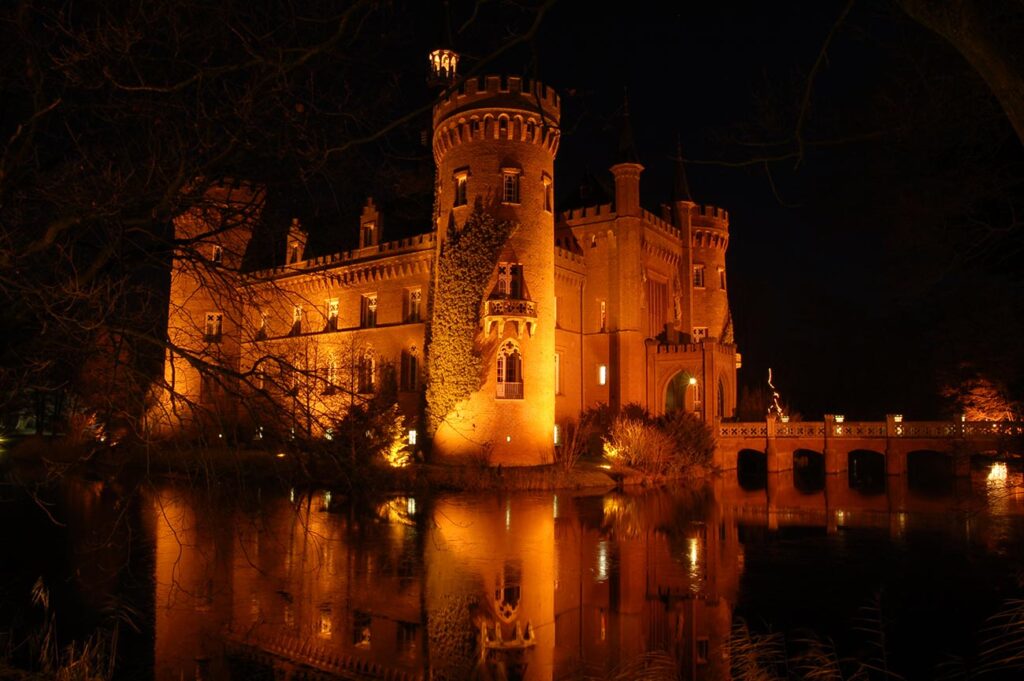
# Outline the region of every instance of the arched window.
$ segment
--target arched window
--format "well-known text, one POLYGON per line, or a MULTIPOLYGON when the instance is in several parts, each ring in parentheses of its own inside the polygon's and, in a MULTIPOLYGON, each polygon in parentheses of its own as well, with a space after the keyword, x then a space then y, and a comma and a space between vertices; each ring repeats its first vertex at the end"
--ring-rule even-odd
POLYGON ((359 393, 365 394, 374 392, 375 386, 376 360, 372 353, 367 352, 360 358, 357 369, 358 387, 359 393))
POLYGON ((725 415, 725 396, 724 385, 721 377, 718 382, 717 391, 717 415, 722 419, 725 415))
POLYGON ((517 344, 511 339, 504 342, 499 349, 497 357, 497 391, 496 398, 501 399, 523 399, 522 358, 517 344))

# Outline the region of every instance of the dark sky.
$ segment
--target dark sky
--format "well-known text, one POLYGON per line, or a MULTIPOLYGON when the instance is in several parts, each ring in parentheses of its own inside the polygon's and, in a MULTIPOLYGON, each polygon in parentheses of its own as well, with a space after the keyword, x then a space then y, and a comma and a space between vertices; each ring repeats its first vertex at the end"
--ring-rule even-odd
MULTIPOLYGON (((982 80, 951 47, 883 0, 862 0, 838 23, 846 3, 619 3, 609 10, 595 3, 563 0, 554 4, 534 38, 481 68, 481 73, 525 73, 556 87, 563 96, 562 143, 556 165, 556 199, 561 210, 578 204, 579 181, 587 170, 606 180, 626 92, 639 155, 646 168, 642 181, 644 206, 656 212, 668 195, 676 136, 681 139, 694 199, 730 210, 732 235, 728 263, 735 336, 745 359, 740 384, 763 387, 769 366, 786 403, 809 418, 833 411, 854 418, 878 418, 895 411, 913 418, 943 417, 950 412, 940 388, 979 375, 1004 383, 1019 397, 1024 394, 1022 354, 1016 341, 1022 329, 1022 279, 1017 273, 1022 240, 1013 218, 1023 210, 1024 151, 1001 110, 982 80), (808 77, 832 30, 833 38, 810 87, 808 77)), ((387 158, 406 157, 406 166, 387 178, 340 169, 329 190, 335 213, 317 207, 309 217, 315 248, 334 249, 353 239, 358 203, 370 193, 389 211, 385 229, 391 236, 422 231, 429 222, 432 158, 418 140, 430 127, 426 112, 388 139, 387 158)), ((410 10, 395 8, 383 33, 408 37, 381 55, 403 84, 404 110, 427 104, 433 93, 423 85, 425 53, 443 39, 440 3, 423 3, 410 10)), ((463 74, 531 24, 535 4, 452 2, 450 23, 463 74)))
MULTIPOLYGON (((1014 265, 1021 238, 1012 225, 1012 207, 1021 200, 1022 147, 985 84, 951 48, 886 2, 859 2, 839 26, 809 96, 803 127, 803 154, 795 142, 797 121, 810 70, 846 3, 673 3, 619 3, 611 10, 589 3, 562 2, 553 9, 533 47, 509 58, 510 68, 538 74, 563 93, 563 141, 556 165, 559 201, 567 208, 585 167, 605 177, 616 138, 616 122, 626 90, 639 153, 647 169, 642 179, 644 203, 654 211, 668 195, 675 136, 681 137, 694 199, 730 209, 732 237, 728 263, 737 341, 744 356, 741 384, 761 384, 770 365, 785 399, 809 417, 831 410, 855 418, 878 418, 890 411, 917 417, 942 416, 939 385, 974 371, 1011 383, 1020 376, 1020 353, 1013 338, 1020 319, 1021 284, 1014 265)), ((487 43, 462 36, 470 54, 485 52, 487 43)))

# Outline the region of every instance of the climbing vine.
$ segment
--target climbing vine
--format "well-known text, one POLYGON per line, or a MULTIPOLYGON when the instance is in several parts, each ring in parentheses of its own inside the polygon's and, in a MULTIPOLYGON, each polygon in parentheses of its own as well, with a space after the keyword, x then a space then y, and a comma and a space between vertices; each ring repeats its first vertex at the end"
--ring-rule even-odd
POLYGON ((428 431, 433 433, 458 404, 480 388, 483 378, 482 360, 476 344, 480 321, 481 303, 503 245, 518 225, 508 221, 498 221, 478 204, 461 230, 450 229, 438 259, 434 293, 431 298, 433 307, 427 358, 428 383, 426 393, 428 431))

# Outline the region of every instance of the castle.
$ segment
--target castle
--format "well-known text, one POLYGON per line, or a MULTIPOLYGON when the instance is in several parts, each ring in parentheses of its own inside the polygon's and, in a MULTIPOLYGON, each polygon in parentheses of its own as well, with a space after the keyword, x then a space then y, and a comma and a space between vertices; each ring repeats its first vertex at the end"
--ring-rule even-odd
MULTIPOLYGON (((330 423, 353 405, 370 400, 387 376, 397 384, 397 402, 415 447, 429 436, 436 459, 454 461, 483 454, 493 464, 532 465, 551 461, 565 426, 586 409, 605 402, 614 409, 634 402, 656 414, 682 407, 711 422, 734 414, 739 355, 733 342, 725 262, 729 234, 728 212, 692 201, 679 159, 672 199, 658 216, 640 207, 641 171, 627 123, 613 166, 614 200, 555 213, 553 165, 560 141, 560 97, 539 82, 489 76, 467 79, 448 91, 434 106, 432 146, 436 167, 434 224, 423 234, 395 242, 383 239, 384 220, 371 198, 360 215, 358 249, 310 258, 302 225, 293 220, 279 267, 243 273, 242 260, 264 199, 259 187, 222 184, 212 192, 218 208, 189 212, 175 220, 176 240, 196 246, 201 257, 176 257, 172 273, 165 380, 170 390, 167 424, 177 430, 204 425, 220 432, 241 422, 258 438, 278 412, 286 413, 293 434, 332 438, 330 423), (484 368, 479 386, 429 425, 424 417, 426 381, 445 381, 445 375, 427 376, 425 359, 431 351, 432 321, 438 262, 450 234, 455 234, 480 209, 515 226, 500 250, 480 303, 474 348, 484 368)), ((430 59, 438 78, 453 83, 457 54, 435 50, 430 59)))

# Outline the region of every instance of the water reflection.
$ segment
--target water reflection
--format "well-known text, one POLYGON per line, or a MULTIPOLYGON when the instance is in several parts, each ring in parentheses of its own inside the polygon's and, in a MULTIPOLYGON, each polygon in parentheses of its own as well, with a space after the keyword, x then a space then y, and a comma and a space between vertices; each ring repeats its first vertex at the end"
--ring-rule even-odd
MULTIPOLYGON (((730 674, 726 644, 735 615, 829 629, 828 612, 840 613, 838 636, 877 586, 905 573, 960 579, 956 594, 943 593, 943 601, 970 601, 970 588, 981 590, 976 620, 952 621, 951 632, 971 627, 999 606, 995 596, 1019 563, 1024 529, 1024 475, 1015 467, 997 463, 951 485, 947 494, 916 490, 899 477, 858 489, 847 475, 826 475, 807 485, 806 470, 764 475, 764 485, 753 490, 725 477, 699 491, 590 494, 578 493, 419 497, 399 496, 356 504, 327 490, 218 496, 207 491, 167 486, 132 495, 103 483, 70 481, 61 511, 71 524, 66 537, 74 563, 72 579, 85 606, 99 611, 112 598, 123 597, 125 570, 153 574, 140 611, 142 637, 152 636, 151 652, 133 663, 160 681, 288 678, 292 677, 414 679, 518 678, 539 681, 602 674, 651 650, 669 651, 686 679, 725 679, 730 674), (826 611, 811 623, 796 617, 826 611)), ((146 678, 135 669, 124 678, 146 678)))

